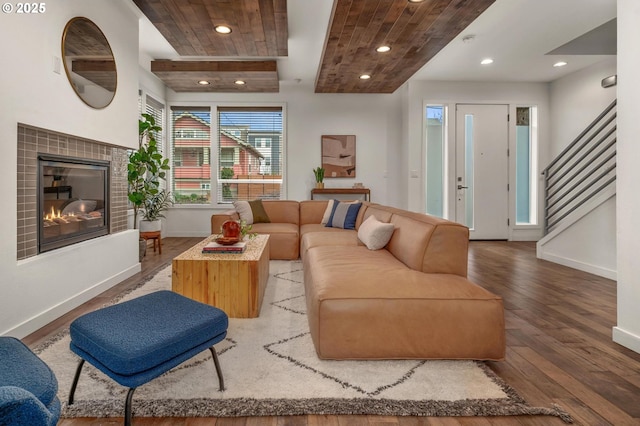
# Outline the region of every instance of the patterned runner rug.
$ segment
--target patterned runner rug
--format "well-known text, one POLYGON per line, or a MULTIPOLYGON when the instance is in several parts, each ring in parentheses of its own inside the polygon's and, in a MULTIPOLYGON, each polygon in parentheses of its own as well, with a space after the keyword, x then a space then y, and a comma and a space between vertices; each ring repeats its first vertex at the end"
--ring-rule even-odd
MULTIPOLYGON (((325 361, 317 358, 308 330, 304 294, 302 264, 298 261, 270 261, 271 273, 259 319, 231 319, 226 340, 216 345, 227 389, 219 393, 217 378, 210 352, 205 351, 176 368, 136 390, 133 400, 133 416, 174 417, 214 416, 219 417, 320 414, 357 414, 413 416, 553 415, 570 423, 571 417, 557 406, 547 408, 530 406, 510 387, 481 362, 405 360, 381 361, 325 361)), ((63 417, 122 417, 127 388, 121 387, 86 362, 76 391, 74 404, 68 407, 66 402, 78 359, 69 349, 69 336, 66 330, 34 350, 54 370, 59 382, 59 396, 63 404, 63 417)), ((147 293, 171 287, 171 265, 141 286, 112 302, 124 301, 147 293)))

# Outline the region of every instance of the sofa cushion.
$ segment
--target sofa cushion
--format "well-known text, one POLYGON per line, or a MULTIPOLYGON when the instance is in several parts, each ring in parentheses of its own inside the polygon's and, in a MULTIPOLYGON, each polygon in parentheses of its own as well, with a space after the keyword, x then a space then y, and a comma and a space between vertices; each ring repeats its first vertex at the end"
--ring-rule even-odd
POLYGON ((303 225, 305 233, 301 234, 300 243, 300 256, 303 260, 307 251, 313 247, 326 246, 350 246, 354 247, 362 244, 358 241, 357 232, 354 230, 344 230, 336 228, 327 228, 321 225, 303 225), (321 227, 314 231, 314 226, 321 227))
POLYGON ((329 200, 303 200, 305 201, 300 201, 299 205, 300 225, 311 224, 315 224, 320 225, 329 200))
POLYGON ((311 335, 318 357, 326 359, 475 359, 504 360, 505 343, 504 312, 501 298, 459 276, 447 274, 427 274, 409 269, 386 250, 372 251, 363 246, 353 247, 313 247, 306 254, 303 267, 307 312, 311 335))
POLYGON ((384 248, 390 240, 394 230, 394 225, 389 223, 384 223, 377 220, 375 216, 371 215, 361 224, 358 230, 358 238, 371 250, 378 250, 384 248))
POLYGON ((293 260, 299 258, 299 229, 298 225, 289 223, 257 223, 252 226, 252 231, 261 234, 267 234, 270 236, 269 241, 269 253, 270 259, 287 260, 293 260))
POLYGON ((345 229, 356 229, 356 221, 361 206, 360 202, 353 203, 334 201, 332 211, 326 226, 331 227, 345 229))
POLYGON ((300 221, 300 209, 298 201, 284 200, 263 200, 263 206, 272 223, 286 223, 299 225, 300 221))

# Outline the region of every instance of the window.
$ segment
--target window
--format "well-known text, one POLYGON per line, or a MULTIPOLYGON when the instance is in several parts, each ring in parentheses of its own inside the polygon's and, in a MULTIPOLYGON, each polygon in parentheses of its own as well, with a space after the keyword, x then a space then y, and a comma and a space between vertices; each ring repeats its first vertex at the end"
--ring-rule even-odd
POLYGON ((445 218, 445 199, 446 195, 445 186, 445 169, 446 131, 446 107, 442 105, 427 105, 425 112, 426 117, 426 210, 427 214, 445 218))
POLYGON ((516 173, 516 225, 537 225, 537 181, 536 177, 537 163, 537 111, 536 107, 516 107, 516 163, 515 167, 516 173))
POLYGON ((171 107, 171 114, 172 132, 171 136, 172 164, 171 172, 172 176, 172 191, 174 196, 175 204, 209 204, 211 199, 211 167, 210 162, 211 140, 211 108, 177 107, 171 107))
POLYGON ((282 193, 283 147, 283 107, 203 107, 171 106, 171 112, 172 190, 176 204, 197 204, 230 203, 236 200, 269 199, 279 199, 282 193))
POLYGON ((283 111, 281 107, 219 107, 217 111, 218 117, 218 131, 217 140, 219 156, 219 188, 217 200, 220 203, 230 203, 236 200, 269 199, 279 199, 282 191, 283 149, 283 111))

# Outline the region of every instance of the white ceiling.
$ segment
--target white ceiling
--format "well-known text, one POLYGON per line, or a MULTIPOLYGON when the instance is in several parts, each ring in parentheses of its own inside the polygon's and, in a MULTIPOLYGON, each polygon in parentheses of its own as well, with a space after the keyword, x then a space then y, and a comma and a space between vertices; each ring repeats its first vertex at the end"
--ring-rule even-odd
MULTIPOLYGON (((605 55, 546 55, 551 51, 616 18, 616 0, 497 0, 484 13, 411 78, 414 80, 493 81, 549 82, 610 57, 605 55), (494 58, 494 63, 487 66, 480 65, 480 60, 486 57, 494 58), (552 65, 561 60, 567 62, 567 66, 559 68, 552 65), (463 42, 462 38, 467 35, 475 35, 472 42, 463 42)), ((282 85, 303 83, 310 85, 314 84, 329 23, 333 0, 288 0, 289 57, 277 57, 279 78, 282 85)), ((136 10, 141 20, 140 43, 140 64, 148 70, 150 59, 181 59, 175 51, 130 0, 125 0, 136 10)), ((182 59, 202 60, 214 58, 201 57, 182 59)))

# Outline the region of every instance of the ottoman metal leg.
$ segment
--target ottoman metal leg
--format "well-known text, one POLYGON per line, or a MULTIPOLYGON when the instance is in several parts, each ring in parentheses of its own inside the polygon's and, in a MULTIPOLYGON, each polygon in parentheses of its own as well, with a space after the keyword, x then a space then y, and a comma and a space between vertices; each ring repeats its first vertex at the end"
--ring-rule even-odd
POLYGON ((125 414, 124 425, 126 426, 131 426, 132 411, 131 407, 133 394, 136 388, 129 388, 126 399, 125 406, 125 414))
POLYGON ((77 385, 82 368, 85 361, 84 359, 81 359, 77 367, 71 388, 68 401, 68 405, 72 405, 74 401, 74 396, 77 385))
POLYGON ((225 390, 224 381, 222 373, 217 354, 213 346, 209 348, 210 349, 215 366, 219 381, 219 388, 220 392, 225 390))

